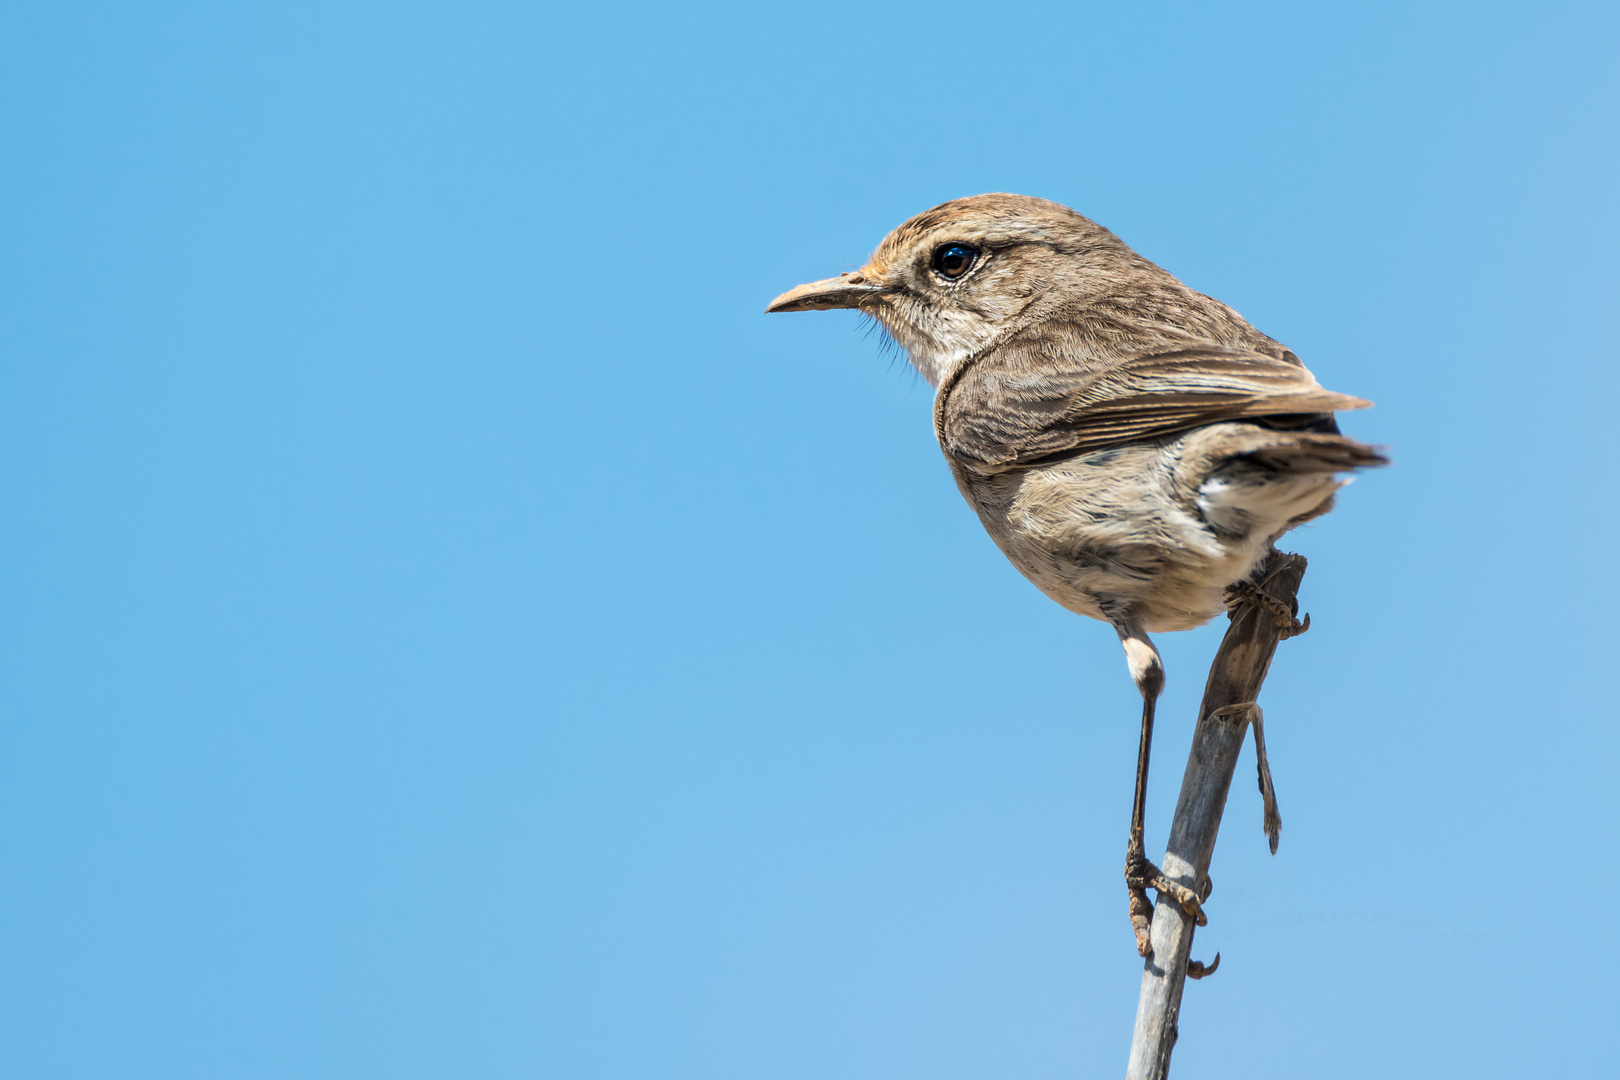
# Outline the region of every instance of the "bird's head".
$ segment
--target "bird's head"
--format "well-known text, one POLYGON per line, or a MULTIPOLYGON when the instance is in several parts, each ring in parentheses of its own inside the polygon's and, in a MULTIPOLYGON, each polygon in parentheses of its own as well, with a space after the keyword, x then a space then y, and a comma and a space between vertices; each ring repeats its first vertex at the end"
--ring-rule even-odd
POLYGON ((765 310, 775 312, 851 308, 874 317, 908 353, 915 368, 936 386, 956 365, 1030 322, 1083 304, 1139 274, 1163 272, 1133 253, 1109 231, 1060 204, 1027 196, 988 194, 946 202, 912 218, 889 234, 861 270, 798 286, 776 298, 765 310))

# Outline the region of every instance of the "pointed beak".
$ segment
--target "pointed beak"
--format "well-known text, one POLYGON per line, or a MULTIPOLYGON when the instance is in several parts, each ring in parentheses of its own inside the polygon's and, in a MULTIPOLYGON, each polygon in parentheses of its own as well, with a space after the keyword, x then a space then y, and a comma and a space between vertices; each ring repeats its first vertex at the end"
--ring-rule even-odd
POLYGON ((848 308, 858 308, 866 301, 887 292, 885 287, 871 282, 860 272, 846 272, 837 277, 800 285, 778 296, 766 309, 767 313, 848 308))

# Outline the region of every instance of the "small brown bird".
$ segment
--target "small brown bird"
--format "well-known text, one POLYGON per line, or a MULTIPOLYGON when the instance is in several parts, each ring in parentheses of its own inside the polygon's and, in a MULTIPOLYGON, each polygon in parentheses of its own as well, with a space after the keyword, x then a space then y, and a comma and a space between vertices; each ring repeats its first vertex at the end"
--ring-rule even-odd
POLYGON ((1218 301, 1193 291, 1091 220, 1057 203, 1025 196, 989 194, 942 203, 899 226, 859 271, 799 286, 774 299, 767 312, 849 308, 871 316, 907 351, 914 367, 935 388, 934 429, 959 488, 1007 559, 1045 594, 1072 612, 1113 624, 1144 705, 1125 877, 1138 952, 1150 956, 1148 887, 1172 898, 1203 926, 1202 896, 1164 876, 1145 856, 1142 821, 1155 703, 1165 676, 1149 632, 1196 628, 1238 601, 1259 603, 1287 633, 1303 631, 1290 611, 1247 581, 1282 533, 1331 509, 1345 472, 1387 463, 1375 449, 1340 435, 1333 414, 1371 403, 1323 389, 1294 354, 1218 301))

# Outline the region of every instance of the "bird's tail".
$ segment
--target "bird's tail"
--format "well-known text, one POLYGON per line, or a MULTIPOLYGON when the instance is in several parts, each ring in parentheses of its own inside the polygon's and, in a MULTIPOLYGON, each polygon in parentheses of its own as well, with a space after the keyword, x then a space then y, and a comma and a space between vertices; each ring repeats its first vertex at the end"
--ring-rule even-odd
POLYGON ((1234 448, 1233 457, 1246 457, 1262 466, 1279 472, 1294 473, 1336 473, 1390 464, 1382 448, 1358 442, 1343 435, 1255 430, 1254 435, 1241 441, 1247 444, 1246 448, 1234 448))
POLYGON ((1220 532, 1231 534, 1259 533, 1273 538, 1332 509, 1335 492, 1349 480, 1339 474, 1389 463, 1382 450, 1335 433, 1272 430, 1245 424, 1225 424, 1206 429, 1208 441, 1201 448, 1211 469, 1199 488, 1197 504, 1205 519, 1220 532))

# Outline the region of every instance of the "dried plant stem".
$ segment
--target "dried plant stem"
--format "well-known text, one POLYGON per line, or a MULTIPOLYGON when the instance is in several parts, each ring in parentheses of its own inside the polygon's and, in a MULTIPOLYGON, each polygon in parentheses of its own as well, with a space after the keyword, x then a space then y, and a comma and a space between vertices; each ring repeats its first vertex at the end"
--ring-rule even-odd
MULTIPOLYGON (((1224 807, 1248 726, 1259 719, 1258 697, 1278 641, 1287 634, 1260 604, 1246 603, 1234 607, 1229 627, 1211 667, 1161 870, 1171 879, 1199 891, 1206 879, 1224 807)), ((1167 1077, 1195 926, 1178 905, 1162 902, 1156 905, 1151 928, 1152 955, 1145 964, 1127 1074, 1128 1080, 1162 1080, 1167 1077)), ((1251 581, 1260 591, 1293 610, 1307 561, 1301 556, 1273 551, 1251 581)), ((1261 756, 1261 782, 1266 804, 1264 824, 1274 852, 1280 824, 1270 786, 1270 774, 1261 756)))

